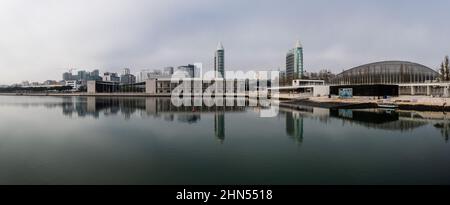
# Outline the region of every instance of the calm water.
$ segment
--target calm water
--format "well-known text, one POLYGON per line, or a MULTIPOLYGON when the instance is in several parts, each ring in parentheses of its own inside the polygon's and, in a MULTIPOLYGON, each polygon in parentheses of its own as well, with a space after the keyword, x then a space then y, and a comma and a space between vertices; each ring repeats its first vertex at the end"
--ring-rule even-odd
POLYGON ((330 110, 306 107, 300 111, 281 109, 279 115, 273 118, 259 118, 259 109, 250 107, 244 108, 235 107, 224 110, 216 108, 175 108, 170 105, 170 99, 142 98, 47 97, 0 96, 0 184, 450 184, 450 144, 448 140, 450 126, 445 113, 388 112, 381 110, 330 110))

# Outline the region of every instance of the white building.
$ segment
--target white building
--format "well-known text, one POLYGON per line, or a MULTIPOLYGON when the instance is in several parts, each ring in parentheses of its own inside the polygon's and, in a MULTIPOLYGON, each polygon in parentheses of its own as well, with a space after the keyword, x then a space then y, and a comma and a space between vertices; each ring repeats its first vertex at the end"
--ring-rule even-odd
POLYGON ((203 74, 203 64, 201 63, 195 63, 193 64, 194 66, 194 76, 192 77, 197 78, 201 78, 203 74))
POLYGON ((147 81, 148 77, 148 73, 151 71, 147 70, 142 70, 140 71, 135 74, 136 78, 136 82, 145 82, 146 79, 147 81))
POLYGON ((128 68, 124 68, 122 72, 122 75, 129 75, 130 73, 130 69, 128 68))
POLYGON ((72 90, 78 90, 80 88, 81 84, 82 83, 80 83, 76 80, 67 80, 69 81, 65 81, 65 86, 71 86, 72 88, 72 90))
POLYGON ((297 80, 293 80, 292 83, 293 86, 302 86, 319 85, 324 85, 325 83, 325 81, 323 80, 309 80, 295 79, 297 80))

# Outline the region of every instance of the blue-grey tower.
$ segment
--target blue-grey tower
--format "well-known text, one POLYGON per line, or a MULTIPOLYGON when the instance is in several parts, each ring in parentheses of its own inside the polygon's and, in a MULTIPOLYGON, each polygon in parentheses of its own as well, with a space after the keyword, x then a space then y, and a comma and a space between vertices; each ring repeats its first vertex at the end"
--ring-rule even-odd
POLYGON ((214 70, 216 73, 216 78, 225 78, 225 51, 223 46, 221 42, 219 42, 215 53, 214 64, 214 70))
POLYGON ((289 50, 286 56, 286 76, 288 80, 301 79, 302 79, 304 74, 303 59, 303 49, 301 44, 298 40, 294 49, 289 50))

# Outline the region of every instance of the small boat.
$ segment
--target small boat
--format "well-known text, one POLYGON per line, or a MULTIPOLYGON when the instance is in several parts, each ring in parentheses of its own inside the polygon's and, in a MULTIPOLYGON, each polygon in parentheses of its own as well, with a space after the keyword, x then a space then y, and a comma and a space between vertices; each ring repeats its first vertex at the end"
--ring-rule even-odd
POLYGON ((378 107, 380 108, 391 109, 397 109, 398 107, 398 105, 394 103, 378 103, 378 107))

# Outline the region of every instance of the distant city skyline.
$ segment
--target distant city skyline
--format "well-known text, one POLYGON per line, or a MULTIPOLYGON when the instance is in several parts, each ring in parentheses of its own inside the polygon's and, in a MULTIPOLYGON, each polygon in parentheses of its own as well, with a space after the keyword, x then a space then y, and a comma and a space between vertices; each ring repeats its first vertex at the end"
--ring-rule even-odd
POLYGON ((43 0, 38 2, 21 0, 2 0, 0 4, 0 24, 2 28, 0 35, 0 85, 18 83, 26 80, 30 82, 42 82, 46 80, 61 80, 61 74, 72 68, 83 70, 91 70, 98 69, 102 72, 120 72, 124 68, 130 68, 133 72, 145 69, 160 69, 170 66, 176 67, 194 62, 202 62, 204 71, 214 70, 214 52, 219 41, 226 45, 226 70, 285 69, 286 51, 294 47, 296 40, 300 40, 304 48, 304 70, 316 72, 322 69, 328 69, 335 73, 367 63, 388 60, 402 60, 420 63, 434 69, 438 68, 443 56, 450 54, 449 36, 450 2, 437 0, 432 2, 399 0, 395 1, 344 0, 328 1, 257 1, 243 1, 170 0, 158 1, 82 0, 78 1, 68 0, 55 1, 43 0))

